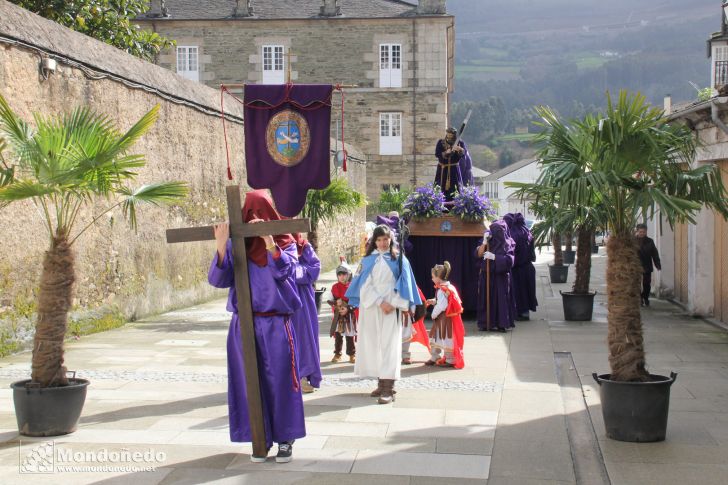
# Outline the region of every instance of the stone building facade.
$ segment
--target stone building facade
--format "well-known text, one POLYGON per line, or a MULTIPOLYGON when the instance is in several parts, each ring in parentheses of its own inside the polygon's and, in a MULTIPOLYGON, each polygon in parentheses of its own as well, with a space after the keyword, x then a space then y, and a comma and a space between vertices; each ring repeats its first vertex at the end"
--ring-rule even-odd
MULTIPOLYGON (((395 0, 274 0, 231 1, 170 0, 165 2, 153 1, 147 16, 136 20, 143 26, 177 41, 177 47, 160 55, 158 64, 214 88, 220 84, 259 83, 282 83, 288 80, 298 83, 328 83, 358 86, 345 89, 345 139, 363 150, 367 163, 367 197, 375 201, 385 186, 410 186, 432 181, 436 166, 434 147, 447 125, 449 95, 453 88, 454 18, 445 12, 445 0, 421 0, 417 3, 395 0)), ((339 135, 341 112, 336 108, 332 122, 333 136, 339 135)), ((335 93, 333 102, 336 107, 340 102, 340 95, 335 93)))

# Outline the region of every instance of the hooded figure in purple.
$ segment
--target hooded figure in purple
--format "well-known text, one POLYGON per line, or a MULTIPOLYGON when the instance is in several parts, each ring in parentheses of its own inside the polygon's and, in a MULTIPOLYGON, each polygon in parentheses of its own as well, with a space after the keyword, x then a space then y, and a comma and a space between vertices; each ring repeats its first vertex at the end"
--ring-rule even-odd
MULTIPOLYGON (((250 287, 265 432, 268 449, 275 442, 279 443, 279 454, 284 446, 289 449, 294 440, 305 436, 304 412, 298 372, 295 337, 291 316, 302 306, 295 278, 295 271, 298 260, 295 241, 291 235, 281 235, 270 238, 270 246, 262 237, 246 238, 250 287)), ((230 439, 234 442, 252 442, 237 301, 234 279, 232 245, 229 240, 224 244, 229 234, 218 237, 216 225, 218 248, 208 273, 208 283, 218 288, 230 288, 226 310, 233 313, 227 338, 228 392, 230 439)), ((246 193, 243 215, 244 222, 280 220, 280 215, 276 212, 268 195, 263 190, 246 193)), ((252 457, 253 461, 264 461, 265 457, 252 457)))
POLYGON ((513 284, 517 313, 516 320, 529 320, 529 311, 536 311, 538 303, 536 296, 536 272, 533 263, 536 259, 534 241, 531 231, 527 228, 523 214, 519 213, 514 214, 508 213, 503 218, 508 226, 511 237, 515 243, 515 260, 512 272, 513 284))
POLYGON ((319 259, 310 243, 299 234, 293 234, 296 244, 298 256, 298 262, 295 268, 295 277, 301 299, 302 307, 293 314, 293 323, 295 331, 300 375, 302 379, 302 390, 306 393, 313 392, 313 388, 319 388, 322 378, 320 363, 319 330, 318 314, 315 301, 314 284, 319 277, 321 264, 319 259))
POLYGON ((478 284, 477 322, 479 330, 503 331, 513 327, 516 313, 516 307, 512 289, 511 272, 514 262, 515 242, 509 237, 506 223, 502 221, 493 221, 482 244, 476 249, 475 254, 480 268, 478 284), (489 309, 487 292, 489 286, 489 309))

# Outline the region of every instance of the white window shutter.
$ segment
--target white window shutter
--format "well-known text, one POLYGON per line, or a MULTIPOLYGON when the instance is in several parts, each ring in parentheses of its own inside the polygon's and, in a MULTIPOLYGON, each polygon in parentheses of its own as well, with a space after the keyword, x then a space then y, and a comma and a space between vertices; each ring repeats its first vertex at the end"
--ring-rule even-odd
POLYGON ((285 84, 285 69, 284 46, 280 45, 264 45, 262 48, 262 57, 263 61, 262 66, 262 84, 285 84))
POLYGON ((177 46, 177 73, 184 77, 184 78, 199 82, 199 65, 198 46, 177 46))
POLYGON ((401 113, 380 113, 380 155, 402 155, 401 113))
POLYGON ((379 67, 380 73, 380 87, 385 88, 397 88, 402 87, 402 44, 380 44, 380 63, 379 67))
POLYGON ((401 64, 402 56, 402 48, 401 44, 392 44, 391 47, 390 76, 390 83, 389 87, 396 88, 402 88, 402 62, 401 64))

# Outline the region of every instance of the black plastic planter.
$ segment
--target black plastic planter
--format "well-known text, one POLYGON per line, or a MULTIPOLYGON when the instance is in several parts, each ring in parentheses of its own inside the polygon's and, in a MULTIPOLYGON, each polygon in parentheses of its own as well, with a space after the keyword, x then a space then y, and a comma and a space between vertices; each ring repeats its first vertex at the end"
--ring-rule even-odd
POLYGON ((573 264, 575 263, 576 251, 572 250, 564 250, 563 252, 563 256, 564 264, 573 264))
POLYGON ((645 382, 619 382, 610 380, 610 374, 597 375, 593 372, 593 377, 599 385, 603 416, 607 436, 615 440, 631 442, 649 442, 664 441, 666 434, 669 406, 670 389, 676 378, 677 374, 672 372, 670 377, 650 374, 651 381, 645 382))
POLYGON ((317 312, 318 313, 320 313, 322 296, 326 289, 327 288, 323 287, 319 289, 315 289, 315 301, 317 312))
POLYGON ((588 321, 592 320, 594 299, 596 292, 584 294, 577 294, 570 292, 565 292, 561 291, 564 314, 564 319, 567 321, 588 321))
POLYGON ((566 283, 568 276, 568 265, 549 265, 549 269, 550 279, 551 283, 566 283))
POLYGON ((26 384, 31 380, 18 381, 11 384, 19 433, 26 436, 55 436, 67 434, 75 431, 84 405, 89 381, 84 379, 69 378, 69 386, 44 388, 27 388, 26 384))

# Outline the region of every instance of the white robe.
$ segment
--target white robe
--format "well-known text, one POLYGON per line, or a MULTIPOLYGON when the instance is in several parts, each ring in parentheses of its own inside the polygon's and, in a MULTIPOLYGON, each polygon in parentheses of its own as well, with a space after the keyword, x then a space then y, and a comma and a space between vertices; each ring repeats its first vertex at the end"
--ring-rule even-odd
POLYGON ((402 325, 395 310, 386 316, 379 306, 384 301, 403 311, 407 311, 409 302, 394 291, 396 281, 390 268, 380 254, 370 274, 361 287, 358 328, 357 353, 354 372, 357 376, 384 379, 399 379, 401 366, 402 325))

